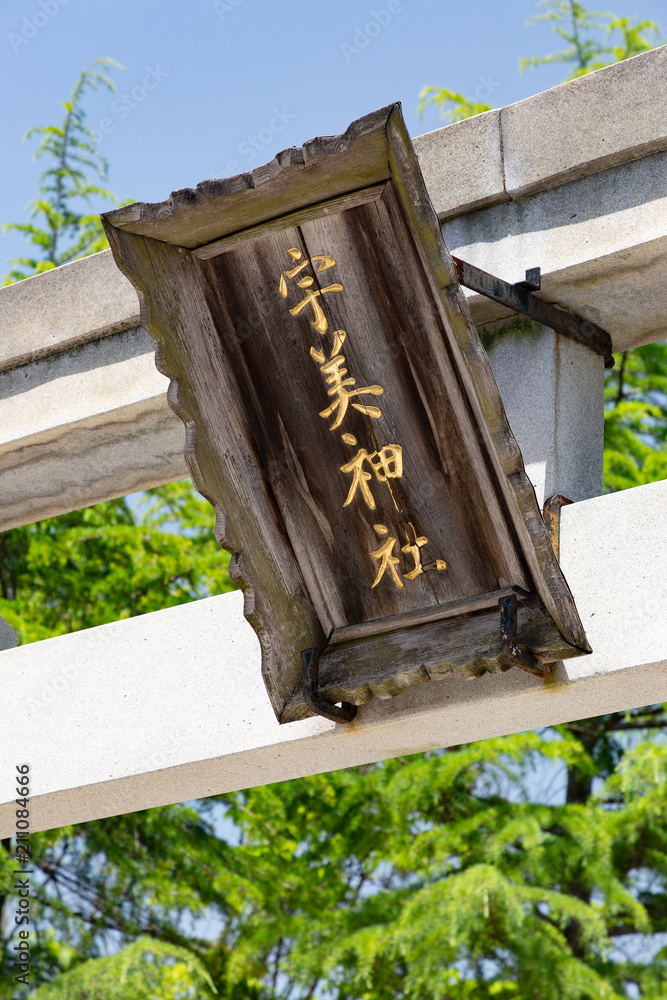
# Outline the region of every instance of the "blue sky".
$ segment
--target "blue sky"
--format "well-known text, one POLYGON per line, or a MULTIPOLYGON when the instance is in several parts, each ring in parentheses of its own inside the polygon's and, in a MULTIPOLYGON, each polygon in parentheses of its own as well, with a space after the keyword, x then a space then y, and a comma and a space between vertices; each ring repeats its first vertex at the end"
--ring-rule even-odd
MULTIPOLYGON (((420 123, 416 113, 419 91, 427 84, 447 86, 496 106, 514 102, 559 82, 566 73, 561 65, 518 74, 519 56, 548 53, 558 46, 546 24, 523 26, 537 8, 534 0, 480 0, 471 5, 445 0, 343 0, 309 3, 280 0, 26 0, 5 0, 0 13, 0 39, 3 106, 1 221, 24 221, 26 204, 35 196, 40 166, 31 159, 32 145, 21 141, 27 128, 60 120, 60 101, 67 97, 81 69, 98 56, 111 56, 126 68, 112 74, 118 90, 126 99, 100 92, 87 101, 88 123, 101 135, 101 149, 110 161, 109 187, 122 199, 161 200, 174 189, 253 167, 272 158, 281 148, 300 144, 315 135, 339 133, 354 118, 399 99, 413 136, 442 125, 432 108, 420 123)), ((664 0, 615 0, 616 12, 666 22, 664 0)), ((2 260, 22 251, 24 241, 12 233, 0 241, 2 260)))

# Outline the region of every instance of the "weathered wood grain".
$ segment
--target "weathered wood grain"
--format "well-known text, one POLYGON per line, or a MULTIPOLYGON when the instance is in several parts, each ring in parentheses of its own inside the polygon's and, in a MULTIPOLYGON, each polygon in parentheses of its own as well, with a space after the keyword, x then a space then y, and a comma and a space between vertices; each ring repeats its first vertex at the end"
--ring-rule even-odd
POLYGON ((317 137, 299 147, 287 148, 266 164, 229 178, 207 180, 193 187, 174 191, 166 201, 156 203, 136 203, 105 214, 115 228, 188 248, 195 248, 228 235, 302 208, 376 184, 388 177, 385 126, 394 104, 354 121, 342 135, 317 137))
POLYGON ((220 542, 235 553, 231 571, 246 593, 246 613, 262 643, 264 678, 281 722, 303 715, 299 651, 313 646, 322 652, 319 671, 332 696, 359 703, 374 693, 386 696, 454 664, 474 673, 501 668, 498 610, 470 613, 493 594, 517 589, 531 595, 519 617, 519 640, 544 661, 588 651, 585 634, 551 547, 494 381, 428 198, 400 112, 395 106, 354 123, 342 137, 312 141, 301 153, 282 154, 263 172, 202 186, 155 206, 138 205, 107 214, 105 224, 116 259, 143 295, 142 320, 158 341, 158 368, 171 377, 170 403, 188 427, 186 451, 195 482, 217 509, 220 542), (344 414, 325 409, 337 400, 334 369, 360 391, 344 414), (318 331, 312 306, 294 312, 309 288, 317 292, 325 317, 318 331), (382 619, 392 634, 341 641, 352 630, 378 633, 382 619), (402 449, 403 467, 377 464, 402 449), (299 261, 301 286, 283 277, 299 261), (396 563, 381 562, 380 547, 387 542, 396 563), (355 480, 355 463, 367 472, 368 484, 355 480), (442 620, 455 613, 461 626, 442 620), (323 271, 314 265, 328 254, 323 271))
POLYGON ((220 544, 234 554, 228 571, 245 594, 244 613, 261 640, 263 677, 276 714, 280 714, 287 698, 300 679, 300 662, 284 652, 324 644, 324 635, 306 591, 303 579, 285 535, 278 510, 255 458, 255 449, 243 411, 239 407, 239 387, 220 349, 220 340, 198 280, 196 260, 189 254, 167 244, 138 237, 123 242, 119 257, 122 268, 139 290, 144 325, 157 339, 156 365, 170 380, 168 403, 186 425, 186 460, 197 487, 216 509, 216 536, 220 544), (143 292, 144 280, 154 272, 149 292, 143 292), (197 333, 198 351, 192 351, 192 332, 197 333))
POLYGON ((536 501, 534 490, 526 474, 520 449, 511 431, 489 361, 475 329, 465 295, 457 279, 455 266, 443 240, 439 222, 427 195, 415 152, 402 116, 394 109, 387 122, 390 166, 403 211, 412 231, 420 236, 415 242, 434 291, 443 306, 443 321, 451 325, 449 342, 454 360, 477 425, 485 442, 487 455, 494 468, 496 483, 506 503, 518 543, 528 562, 536 589, 564 638, 583 653, 591 651, 573 599, 555 556, 536 501))
POLYGON ((300 225, 310 220, 338 213, 376 199, 381 196, 386 182, 352 192, 333 199, 308 206, 271 221, 247 228, 231 235, 194 249, 192 254, 199 259, 206 260, 232 249, 242 243, 276 232, 280 232, 300 225))
MULTIPOLYGON (((363 704, 375 697, 389 698, 414 685, 434 681, 447 685, 447 678, 454 673, 473 679, 486 672, 495 673, 507 671, 512 665, 500 649, 499 610, 495 608, 446 620, 424 624, 342 644, 329 645, 321 657, 319 667, 320 689, 330 701, 363 704), (366 679, 359 685, 359 677, 366 679)), ((523 644, 546 663, 553 657, 561 660, 580 655, 579 651, 564 641, 535 594, 518 606, 518 629, 523 644)), ((284 721, 294 721, 306 715, 300 691, 296 690, 282 714, 284 721)))
POLYGON ((342 627, 333 631, 329 638, 329 645, 333 645, 420 625, 463 615, 490 608, 497 609, 500 598, 513 595, 521 602, 531 595, 517 587, 511 587, 469 598, 465 598, 445 604, 439 604, 409 612, 404 612, 397 615, 372 620, 342 627))
POLYGON ((460 396, 428 290, 410 244, 410 234, 400 220, 390 184, 377 200, 276 235, 271 233, 203 263, 209 308, 226 331, 236 328, 249 302, 269 301, 257 315, 253 333, 225 345, 232 369, 236 374, 260 459, 325 633, 353 623, 450 602, 514 584, 530 590, 530 580, 514 550, 512 537, 504 532, 503 512, 488 509, 494 498, 485 494, 485 461, 460 396), (305 257, 327 251, 340 263, 326 274, 341 280, 345 288, 327 306, 330 328, 348 331, 343 350, 347 368, 361 386, 382 385, 383 396, 366 400, 381 404, 382 417, 377 420, 349 409, 338 433, 318 413, 329 401, 321 372, 308 351, 322 346, 328 358, 332 337, 315 334, 308 314, 292 317, 287 310, 303 296, 299 288, 284 304, 276 294, 278 277, 288 263, 287 246, 300 247, 305 257), (378 566, 369 554, 382 540, 373 527, 379 523, 388 527, 388 535, 406 545, 412 523, 418 535, 429 538, 423 561, 441 558, 448 563, 445 572, 425 572, 399 589, 388 574, 372 589, 378 566), (345 508, 351 478, 340 471, 362 446, 372 453, 393 442, 402 444, 404 476, 387 484, 369 483, 376 505, 372 510, 358 497, 345 508), (345 444, 340 432, 352 433, 359 444, 345 444), (398 263, 393 261, 397 245, 407 247, 398 263), (388 208, 393 205, 394 229, 388 208))

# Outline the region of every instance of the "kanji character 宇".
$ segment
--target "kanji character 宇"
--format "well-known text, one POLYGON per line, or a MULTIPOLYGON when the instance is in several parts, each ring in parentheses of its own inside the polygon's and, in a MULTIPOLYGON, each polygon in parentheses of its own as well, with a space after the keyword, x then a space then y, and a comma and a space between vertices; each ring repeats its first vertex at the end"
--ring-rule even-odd
MULTIPOLYGON (((325 334, 328 328, 328 322, 318 298, 326 293, 343 291, 343 285, 336 282, 324 288, 317 290, 312 289, 314 282, 313 277, 306 275, 296 283, 301 289, 308 289, 303 300, 290 310, 290 314, 296 316, 308 305, 312 306, 314 317, 312 324, 319 334, 325 334)), ((292 279, 304 269, 312 260, 320 262, 317 273, 335 266, 336 262, 330 254, 315 255, 311 260, 301 260, 302 254, 298 248, 290 248, 287 252, 293 262, 302 261, 281 275, 279 286, 279 291, 283 299, 287 297, 288 289, 285 277, 292 279)))

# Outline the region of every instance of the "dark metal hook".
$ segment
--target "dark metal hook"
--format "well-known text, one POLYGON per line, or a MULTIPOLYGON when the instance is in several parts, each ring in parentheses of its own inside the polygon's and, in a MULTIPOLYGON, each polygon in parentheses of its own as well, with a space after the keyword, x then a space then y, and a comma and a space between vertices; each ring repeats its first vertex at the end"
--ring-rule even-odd
POLYGON ((501 642, 502 652, 509 658, 512 663, 537 676, 543 677, 553 672, 553 665, 540 663, 531 652, 520 650, 517 644, 517 599, 515 594, 499 599, 499 604, 501 615, 501 642))
POLYGON ((303 668, 303 693, 305 702, 313 712, 336 723, 348 723, 357 715, 357 706, 346 702, 339 706, 322 697, 319 691, 319 658, 315 649, 311 648, 301 651, 301 657, 303 668))

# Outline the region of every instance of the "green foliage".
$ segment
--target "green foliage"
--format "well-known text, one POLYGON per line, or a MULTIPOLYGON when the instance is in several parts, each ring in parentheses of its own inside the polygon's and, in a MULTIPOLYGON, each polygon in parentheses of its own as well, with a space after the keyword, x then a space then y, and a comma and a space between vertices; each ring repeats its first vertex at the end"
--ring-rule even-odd
POLYGON ((545 8, 544 13, 536 15, 526 23, 531 24, 541 21, 548 21, 552 26, 553 32, 567 43, 567 47, 545 56, 520 59, 520 70, 556 63, 573 64, 574 68, 568 79, 572 79, 649 50, 661 44, 661 33, 658 23, 648 20, 637 23, 635 18, 622 17, 609 13, 591 12, 575 0, 540 0, 538 6, 545 8))
POLYGON ((635 349, 616 356, 616 366, 605 375, 605 488, 611 492, 667 478, 667 340, 635 349))
POLYGON ((62 103, 65 113, 62 124, 31 128, 24 138, 41 137, 33 158, 47 157, 51 162, 41 176, 38 199, 31 204, 29 214, 31 222, 7 224, 3 229, 22 232, 36 250, 38 256, 13 259, 14 267, 4 283, 9 283, 104 249, 108 246, 98 214, 80 210, 82 205, 87 206, 93 197, 102 197, 115 203, 115 196, 103 185, 107 178, 108 162, 98 151, 95 136, 86 126, 83 100, 87 92, 103 87, 113 92, 115 86, 104 71, 120 65, 110 58, 99 58, 82 72, 68 100, 62 103), (98 179, 90 180, 91 173, 98 179))
POLYGON ((214 515, 210 505, 195 493, 188 481, 147 490, 135 511, 121 498, 0 534, 0 613, 18 632, 24 643, 168 607, 234 588, 226 572, 230 556, 216 544, 213 534, 214 515))
POLYGON ((459 93, 441 87, 425 86, 420 93, 420 101, 417 110, 421 119, 424 111, 430 104, 438 108, 441 118, 446 119, 451 122, 460 121, 473 116, 493 109, 492 106, 470 99, 459 93))
MULTIPOLYGON (((34 905, 42 975, 48 980, 58 961, 67 972, 35 996, 92 1000, 95 976, 105 999, 188 995, 167 990, 192 988, 198 998, 210 995, 200 981, 205 971, 221 997, 245 1000, 303 1000, 314 997, 336 1000, 622 1000, 634 984, 643 998, 657 1000, 667 995, 667 957, 659 937, 667 931, 667 746, 649 738, 667 726, 667 714, 659 706, 558 726, 558 732, 527 733, 225 795, 192 804, 156 809, 35 836, 34 862, 40 887, 34 905), (119 937, 126 946, 115 956, 90 963, 119 937), (142 975, 140 956, 151 946, 155 957, 142 975), (208 919, 208 934, 197 933, 192 921, 208 919), (122 968, 132 969, 137 980, 121 980, 122 968), (106 988, 106 972, 116 980, 106 988)), ((0 997, 12 997, 10 982, 0 979, 0 997)))
POLYGON ((190 951, 147 937, 142 937, 116 955, 90 960, 75 969, 60 976, 55 983, 43 986, 31 994, 37 1000, 123 1000, 130 997, 134 1000, 182 1000, 193 997, 211 996, 215 991, 210 977, 203 966, 190 951))
MULTIPOLYGON (((624 17, 609 13, 592 12, 575 0, 539 0, 538 5, 545 11, 530 18, 527 24, 545 21, 551 25, 553 33, 567 43, 565 48, 544 56, 524 58, 520 60, 520 70, 556 63, 570 64, 573 68, 567 79, 574 78, 649 50, 663 43, 660 26, 649 19, 637 23, 635 18, 624 17)), ((441 118, 454 122, 491 110, 491 106, 447 88, 426 85, 421 91, 418 112, 421 118, 427 106, 432 105, 438 109, 441 118)))
POLYGON ((617 42, 609 47, 610 64, 620 62, 664 44, 665 40, 662 35, 660 27, 656 22, 647 20, 636 23, 634 18, 620 17, 613 15, 609 15, 609 22, 607 26, 607 36, 617 42), (616 38, 617 32, 620 38, 616 38))

